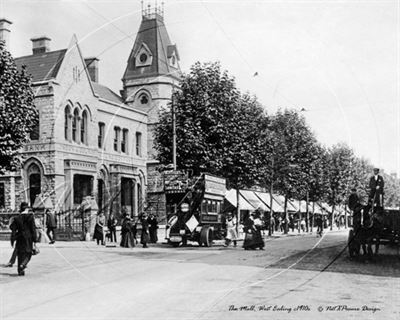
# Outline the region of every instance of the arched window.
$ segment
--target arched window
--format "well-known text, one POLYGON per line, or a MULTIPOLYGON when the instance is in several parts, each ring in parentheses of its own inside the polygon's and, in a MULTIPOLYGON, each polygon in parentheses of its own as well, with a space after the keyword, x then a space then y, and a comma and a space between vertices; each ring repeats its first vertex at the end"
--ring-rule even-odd
POLYGON ((80 131, 81 129, 81 142, 85 144, 87 144, 87 113, 85 110, 82 115, 81 126, 80 131))
POLYGON ((64 135, 66 140, 69 140, 70 124, 70 118, 71 112, 69 107, 68 105, 65 109, 64 114, 64 135))
POLYGON ((77 133, 78 128, 78 124, 79 118, 78 110, 76 109, 75 108, 72 122, 72 140, 74 141, 78 141, 78 135, 77 137, 78 131, 77 133))
POLYGON ((41 193, 41 173, 39 167, 35 164, 33 163, 28 167, 27 172, 29 184, 29 202, 32 207, 34 203, 37 195, 41 193))

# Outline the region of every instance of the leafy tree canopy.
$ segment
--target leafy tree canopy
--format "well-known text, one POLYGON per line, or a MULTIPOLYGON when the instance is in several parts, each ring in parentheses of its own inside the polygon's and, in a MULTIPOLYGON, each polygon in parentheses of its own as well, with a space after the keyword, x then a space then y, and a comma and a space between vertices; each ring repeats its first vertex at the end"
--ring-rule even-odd
POLYGON ((19 71, 11 55, 5 48, 4 43, 0 40, 0 171, 14 169, 18 163, 16 156, 18 151, 24 143, 29 140, 29 135, 36 125, 38 120, 38 113, 34 105, 34 95, 31 86, 30 78, 26 73, 25 68, 19 71))

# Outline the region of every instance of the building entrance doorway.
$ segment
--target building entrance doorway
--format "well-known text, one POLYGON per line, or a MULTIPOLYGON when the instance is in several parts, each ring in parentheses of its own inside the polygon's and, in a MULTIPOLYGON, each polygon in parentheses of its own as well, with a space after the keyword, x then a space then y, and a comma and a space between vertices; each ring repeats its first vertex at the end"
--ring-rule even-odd
POLYGON ((85 197, 88 196, 92 195, 93 187, 93 177, 88 175, 75 174, 73 180, 73 186, 74 204, 76 205, 80 205, 85 197))
POLYGON ((134 212, 134 183, 132 179, 126 178, 122 178, 121 181, 121 209, 125 208, 127 213, 133 216, 134 212))

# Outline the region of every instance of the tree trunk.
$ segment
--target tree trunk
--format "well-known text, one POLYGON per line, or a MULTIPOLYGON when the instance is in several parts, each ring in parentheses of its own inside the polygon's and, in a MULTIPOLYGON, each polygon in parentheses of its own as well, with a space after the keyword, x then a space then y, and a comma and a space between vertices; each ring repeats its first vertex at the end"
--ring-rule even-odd
POLYGON ((236 230, 238 237, 239 235, 239 227, 241 219, 240 214, 240 196, 238 184, 237 182, 236 187, 236 191, 237 189, 236 196, 236 201, 237 207, 236 205, 237 213, 237 219, 236 230))
POLYGON ((285 218, 285 222, 284 220, 285 225, 284 234, 287 234, 288 232, 288 220, 289 222, 288 215, 287 204, 288 200, 286 195, 285 197, 284 206, 285 218))
POLYGON ((334 213, 335 209, 335 204, 333 204, 332 208, 331 219, 330 219, 331 221, 330 230, 333 230, 334 213))
POLYGON ((346 204, 345 206, 345 229, 349 228, 348 227, 348 213, 347 208, 348 208, 346 204))
POLYGON ((272 227, 273 227, 272 223, 273 217, 273 210, 272 208, 273 204, 273 200, 272 196, 273 192, 273 185, 271 181, 270 186, 270 209, 269 226, 269 236, 271 236, 273 232, 272 227))
POLYGON ((312 213, 311 226, 311 234, 313 231, 314 224, 315 210, 315 200, 313 203, 312 213))
POLYGON ((309 230, 309 193, 307 190, 306 197, 306 231, 308 234, 309 230))

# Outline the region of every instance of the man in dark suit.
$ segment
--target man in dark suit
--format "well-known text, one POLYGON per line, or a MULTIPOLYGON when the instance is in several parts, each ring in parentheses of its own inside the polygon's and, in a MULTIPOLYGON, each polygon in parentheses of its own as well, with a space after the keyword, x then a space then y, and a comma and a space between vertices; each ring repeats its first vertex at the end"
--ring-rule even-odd
POLYGON ((29 212, 29 208, 27 202, 22 202, 20 208, 21 214, 15 218, 10 227, 12 231, 11 241, 12 245, 16 242, 17 257, 18 265, 18 274, 22 276, 25 275, 25 270, 31 258, 34 245, 37 241, 37 237, 35 223, 33 214, 29 212))
POLYGON ((354 188, 350 191, 352 191, 351 195, 349 197, 348 201, 348 205, 349 209, 353 211, 354 212, 356 208, 360 206, 361 205, 359 196, 358 195, 356 188, 354 188))
POLYGON ((375 208, 383 209, 383 205, 384 187, 384 182, 383 178, 379 173, 379 169, 375 167, 374 171, 374 175, 370 178, 369 185, 370 190, 369 197, 369 203, 375 208))

